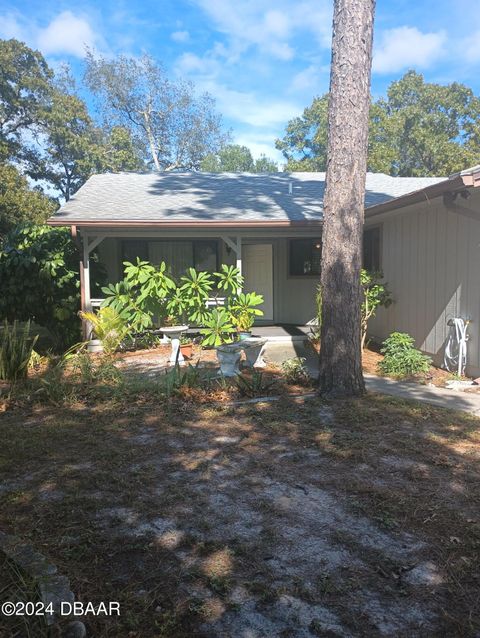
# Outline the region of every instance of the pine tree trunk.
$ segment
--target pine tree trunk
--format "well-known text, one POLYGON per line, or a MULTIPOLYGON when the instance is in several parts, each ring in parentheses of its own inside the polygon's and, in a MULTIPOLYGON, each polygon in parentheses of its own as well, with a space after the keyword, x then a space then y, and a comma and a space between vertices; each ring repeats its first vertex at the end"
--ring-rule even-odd
POLYGON ((359 396, 365 391, 361 362, 361 291, 360 280, 368 134, 373 27, 375 0, 335 0, 333 26, 332 56, 328 124, 329 122, 323 236, 321 281, 322 293, 322 320, 319 383, 319 392, 325 396, 359 396))

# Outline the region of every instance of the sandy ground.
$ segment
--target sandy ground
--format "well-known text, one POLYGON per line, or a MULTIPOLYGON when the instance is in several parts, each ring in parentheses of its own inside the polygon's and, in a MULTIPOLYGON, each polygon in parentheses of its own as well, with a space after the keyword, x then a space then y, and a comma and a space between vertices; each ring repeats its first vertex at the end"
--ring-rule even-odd
POLYGON ((480 512, 477 492, 480 479, 479 426, 476 420, 426 408, 405 406, 388 399, 369 398, 355 402, 285 401, 234 409, 205 409, 192 404, 103 406, 11 413, 1 417, 0 434, 6 443, 1 460, 0 528, 29 539, 69 576, 74 591, 81 600, 120 600, 124 613, 120 619, 85 619, 90 636, 114 637, 200 636, 216 638, 308 638, 318 636, 478 636, 480 583, 475 565, 480 544, 480 512))

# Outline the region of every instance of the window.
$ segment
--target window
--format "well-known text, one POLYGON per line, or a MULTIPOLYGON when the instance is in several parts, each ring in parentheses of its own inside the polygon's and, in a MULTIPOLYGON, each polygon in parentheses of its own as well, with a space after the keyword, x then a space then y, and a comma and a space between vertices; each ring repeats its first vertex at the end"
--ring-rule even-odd
POLYGON ((190 266, 198 270, 213 272, 218 269, 218 244, 216 240, 162 240, 158 241, 150 240, 129 240, 123 242, 122 253, 122 261, 130 261, 135 262, 137 257, 157 265, 164 261, 174 277, 181 277, 190 266))
POLYGON ((322 246, 321 239, 295 239, 290 241, 290 248, 289 271, 290 276, 297 276, 320 275, 320 270, 322 246))
POLYGON ((364 231, 363 240, 363 265, 364 269, 370 272, 378 272, 381 270, 380 247, 380 227, 373 227, 375 228, 370 228, 364 231))

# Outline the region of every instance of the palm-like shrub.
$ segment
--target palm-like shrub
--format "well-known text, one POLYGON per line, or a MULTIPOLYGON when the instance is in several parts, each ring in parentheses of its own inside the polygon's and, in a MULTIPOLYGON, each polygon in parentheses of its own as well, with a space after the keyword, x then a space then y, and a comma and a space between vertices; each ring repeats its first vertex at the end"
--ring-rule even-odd
POLYGON ((129 330, 125 321, 113 307, 103 307, 97 313, 93 312, 79 312, 80 316, 83 320, 88 322, 91 326, 96 338, 100 340, 106 353, 111 354, 117 350, 121 343, 128 334, 129 330))
POLYGON ((32 338, 30 335, 30 321, 25 322, 23 329, 19 327, 18 322, 14 321, 11 325, 5 321, 3 325, 3 329, 0 333, 0 380, 15 381, 26 377, 30 360, 32 356, 33 349, 38 338, 38 335, 32 338))

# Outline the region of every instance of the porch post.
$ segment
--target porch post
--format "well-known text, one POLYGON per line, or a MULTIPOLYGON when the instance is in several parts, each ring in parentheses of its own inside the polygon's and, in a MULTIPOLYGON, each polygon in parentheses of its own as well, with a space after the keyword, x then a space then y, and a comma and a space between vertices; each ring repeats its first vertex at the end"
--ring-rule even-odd
POLYGON ((89 269, 89 254, 90 254, 88 242, 88 235, 84 233, 83 240, 83 281, 84 289, 83 300, 84 308, 81 308, 85 311, 91 311, 92 308, 91 303, 90 270, 89 269))
MULTIPOLYGON (((237 254, 236 262, 236 266, 239 271, 240 275, 242 275, 242 238, 241 236, 237 236, 236 243, 236 256, 237 254)), ((238 293, 242 293, 242 288, 238 289, 238 293)))

